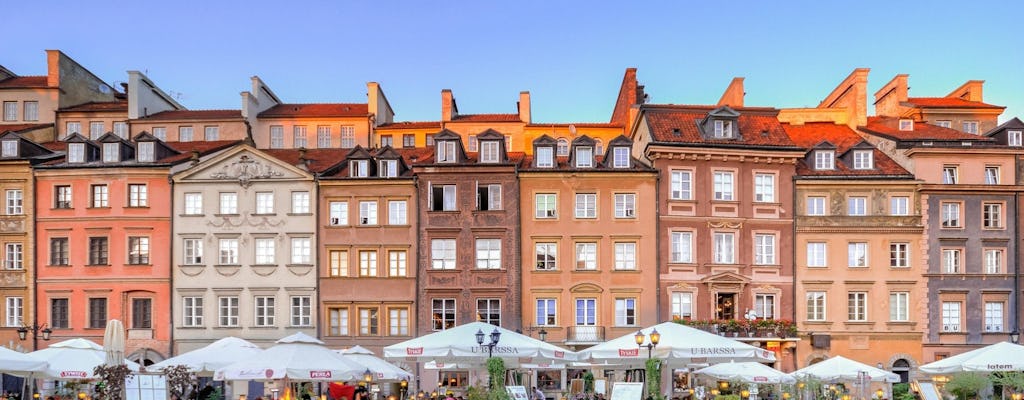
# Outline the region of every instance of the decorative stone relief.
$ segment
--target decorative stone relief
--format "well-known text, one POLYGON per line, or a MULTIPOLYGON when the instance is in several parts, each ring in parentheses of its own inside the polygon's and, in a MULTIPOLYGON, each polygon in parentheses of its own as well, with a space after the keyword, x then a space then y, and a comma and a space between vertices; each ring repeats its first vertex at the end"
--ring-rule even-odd
POLYGON ((24 232, 24 223, 22 219, 16 220, 0 220, 0 232, 24 232))
POLYGON ((281 219, 271 218, 263 216, 258 217, 254 217, 250 215, 239 217, 222 217, 218 219, 206 221, 206 225, 217 228, 237 228, 243 226, 247 226, 266 230, 284 225, 286 223, 281 219))
POLYGON ((273 170, 270 166, 263 162, 251 159, 248 155, 241 155, 239 159, 231 163, 222 166, 220 171, 213 173, 210 177, 214 179, 227 180, 237 180, 240 185, 244 188, 248 188, 251 184, 253 179, 268 179, 283 176, 283 173, 273 170))

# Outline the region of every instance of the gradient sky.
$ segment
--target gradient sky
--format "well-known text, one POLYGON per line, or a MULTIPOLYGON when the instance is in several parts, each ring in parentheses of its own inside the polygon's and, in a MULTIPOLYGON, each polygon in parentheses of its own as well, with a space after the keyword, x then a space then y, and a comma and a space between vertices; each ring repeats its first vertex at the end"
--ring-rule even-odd
POLYGON ((1024 5, 1021 1, 789 1, 500 1, 265 1, 251 0, 159 1, 3 1, 0 15, 6 38, 0 41, 0 64, 21 75, 45 75, 45 49, 60 49, 109 83, 127 80, 126 70, 141 70, 189 109, 240 108, 239 92, 249 89, 249 76, 258 75, 287 103, 366 102, 366 81, 380 82, 399 120, 437 120, 440 116, 440 89, 452 88, 462 113, 514 113, 519 91, 531 91, 534 122, 576 122, 607 121, 625 68, 634 66, 653 103, 714 104, 733 77, 745 76, 746 105, 782 107, 816 106, 854 67, 870 67, 869 88, 871 94, 900 72, 910 74, 911 96, 942 96, 969 79, 985 79, 985 102, 1008 106, 1000 121, 1024 114, 1024 33, 1019 24, 1024 5))

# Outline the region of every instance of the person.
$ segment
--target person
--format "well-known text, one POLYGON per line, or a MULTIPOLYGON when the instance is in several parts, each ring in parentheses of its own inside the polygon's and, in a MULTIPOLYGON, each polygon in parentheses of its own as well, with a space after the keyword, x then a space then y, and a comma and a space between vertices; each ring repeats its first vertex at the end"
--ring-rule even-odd
POLYGON ((206 400, 210 399, 211 395, 213 394, 214 390, 211 383, 206 383, 206 384, 203 389, 199 392, 198 396, 198 400, 206 400))
POLYGON ((455 400, 454 395, 453 397, 454 393, 450 391, 449 390, 446 394, 445 400, 455 400))
POLYGON ((544 400, 547 398, 546 397, 542 391, 538 387, 534 386, 532 390, 533 390, 534 400, 544 400))

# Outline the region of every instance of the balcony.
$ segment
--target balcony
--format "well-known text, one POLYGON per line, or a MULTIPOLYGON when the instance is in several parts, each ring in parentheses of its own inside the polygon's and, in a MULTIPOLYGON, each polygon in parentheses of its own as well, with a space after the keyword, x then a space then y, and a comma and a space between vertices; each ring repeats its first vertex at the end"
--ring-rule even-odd
POLYGON ((597 344, 605 341, 605 330, 603 326, 568 326, 567 331, 566 344, 597 344))

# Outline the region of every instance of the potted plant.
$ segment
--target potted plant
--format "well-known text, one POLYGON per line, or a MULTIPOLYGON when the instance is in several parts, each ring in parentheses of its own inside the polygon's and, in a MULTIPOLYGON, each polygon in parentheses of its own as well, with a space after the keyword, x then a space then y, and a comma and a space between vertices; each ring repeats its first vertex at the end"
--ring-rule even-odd
POLYGON ((741 328, 741 324, 739 320, 733 319, 725 321, 726 331, 732 333, 732 337, 737 337, 741 328))

